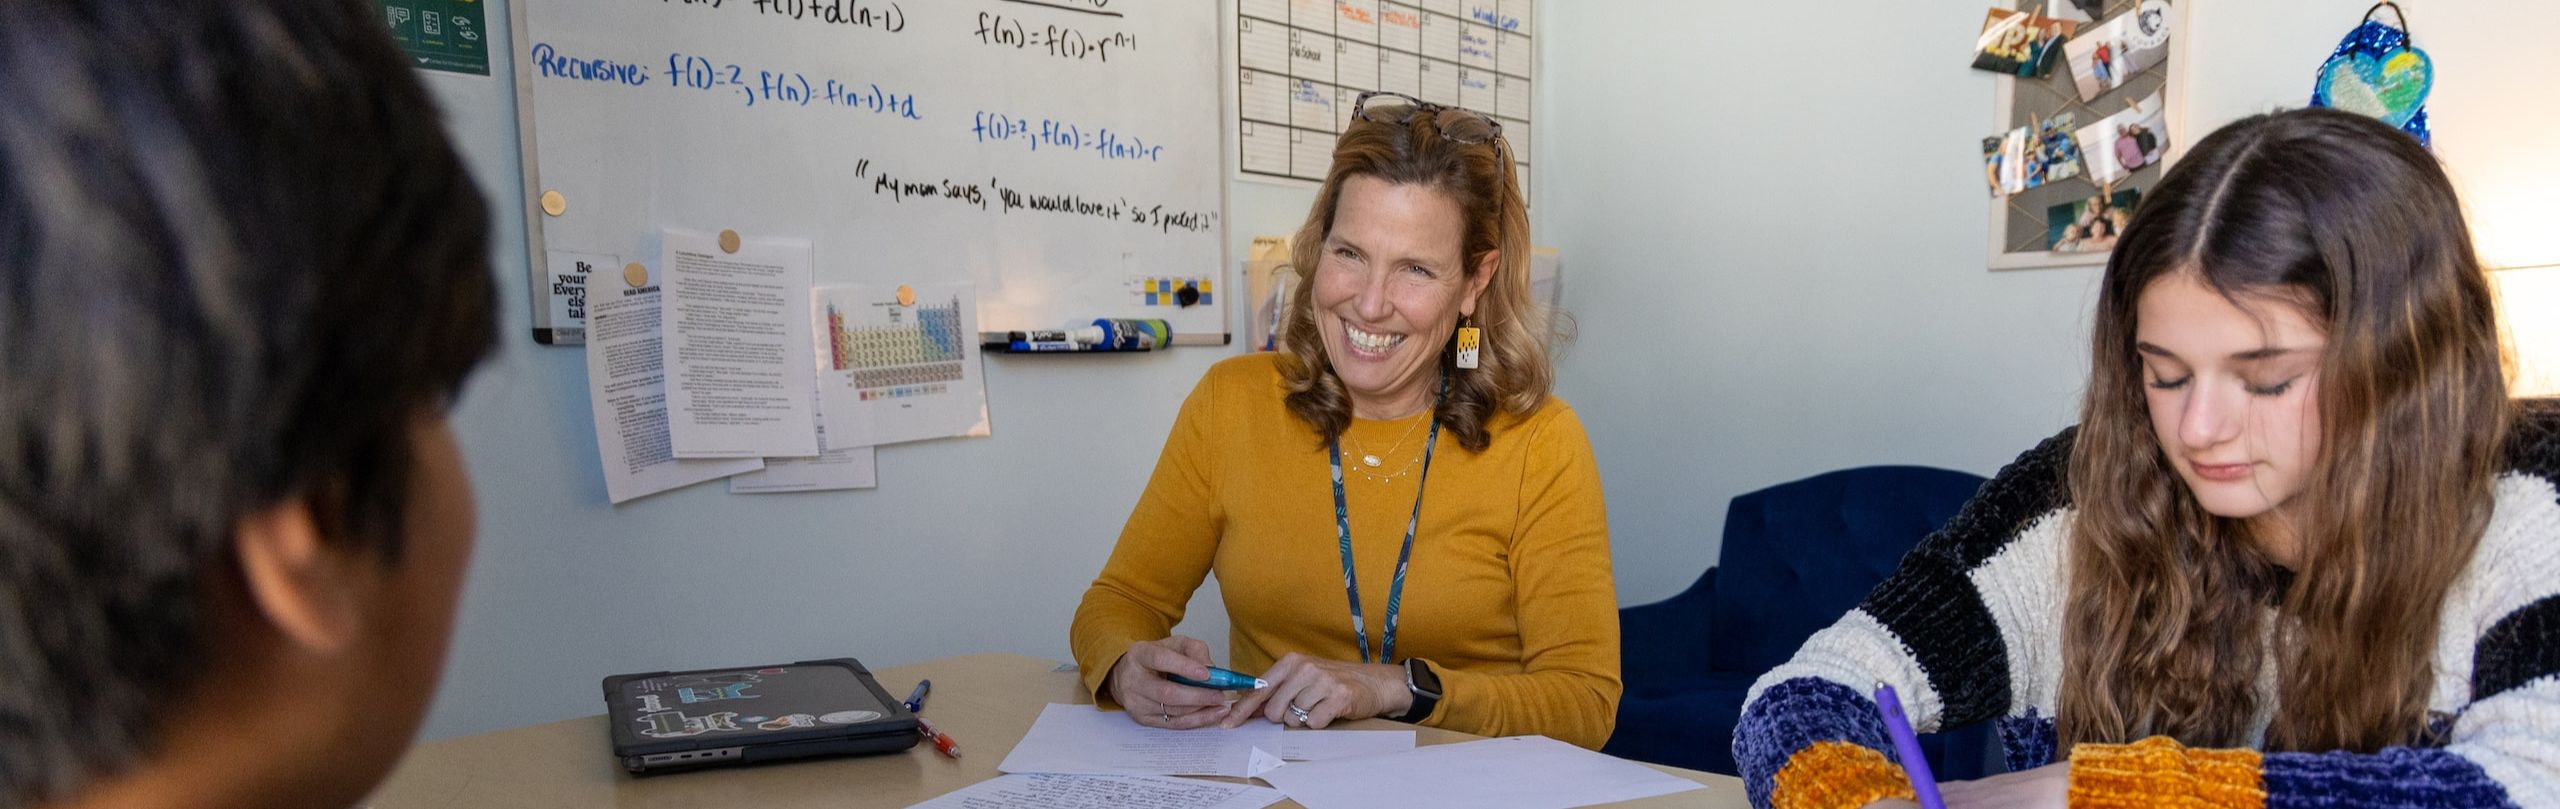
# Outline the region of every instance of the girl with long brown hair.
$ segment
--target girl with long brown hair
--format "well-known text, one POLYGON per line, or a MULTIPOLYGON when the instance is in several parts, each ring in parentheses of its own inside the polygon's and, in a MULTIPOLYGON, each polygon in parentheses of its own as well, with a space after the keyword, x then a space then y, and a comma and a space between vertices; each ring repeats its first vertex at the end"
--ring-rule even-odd
POLYGON ((1487 735, 1541 734, 1595 749, 1610 736, 1620 689, 1616 607, 1601 490, 1586 437, 1571 408, 1550 394, 1549 319, 1529 296, 1527 216, 1506 143, 1495 120, 1390 94, 1363 95, 1306 222, 1292 242, 1296 285, 1284 317, 1284 350, 1232 358, 1213 367, 1183 405, 1159 462, 1109 560, 1077 609, 1070 637, 1087 689, 1142 724, 1177 729, 1266 720, 1304 728, 1376 716, 1487 735), (1229 665, 1267 681, 1231 704, 1221 691, 1171 682, 1167 675, 1203 680, 1213 659, 1204 641, 1170 634, 1198 586, 1214 571, 1231 621, 1229 665))
POLYGON ((2368 117, 2303 109, 2242 120, 2207 137, 2140 203, 2103 276, 2081 423, 2020 456, 1849 615, 1755 684, 1734 744, 1752 798, 1765 806, 1862 806, 1911 798, 1868 691, 1893 684, 1922 731, 1996 720, 2013 773, 1945 788, 1950 806, 2560 806, 2560 408, 2509 401, 2491 297, 2449 180, 2417 141, 2368 117))

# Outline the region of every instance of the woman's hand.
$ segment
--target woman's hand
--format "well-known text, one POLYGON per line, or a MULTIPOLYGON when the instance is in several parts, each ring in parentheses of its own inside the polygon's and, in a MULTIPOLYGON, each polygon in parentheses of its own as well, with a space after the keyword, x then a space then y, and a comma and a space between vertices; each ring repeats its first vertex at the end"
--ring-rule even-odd
POLYGON ((1361 664, 1315 658, 1291 652, 1260 676, 1271 683, 1270 687, 1247 694, 1236 703, 1223 725, 1235 728, 1258 712, 1269 720, 1293 727, 1322 728, 1335 721, 1399 714, 1410 708, 1411 698, 1401 665, 1361 664))
POLYGON ((1140 725, 1174 729, 1202 728, 1228 718, 1229 709, 1223 692, 1175 683, 1162 677, 1167 673, 1203 681, 1209 676, 1210 655, 1207 645, 1199 639, 1175 635, 1162 640, 1134 642, 1114 665, 1106 682, 1109 693, 1140 725))
POLYGON ((2005 773, 1978 780, 1941 784, 1941 794, 1950 809, 1966 807, 2021 807, 2027 809, 2042 807, 2062 808, 2067 805, 2070 779, 2069 762, 2064 762, 2027 770, 2005 773))

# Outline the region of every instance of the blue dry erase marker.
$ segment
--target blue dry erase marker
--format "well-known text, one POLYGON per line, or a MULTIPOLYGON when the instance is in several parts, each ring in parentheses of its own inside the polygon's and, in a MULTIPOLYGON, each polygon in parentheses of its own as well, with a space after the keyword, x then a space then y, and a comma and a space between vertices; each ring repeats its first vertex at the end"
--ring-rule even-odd
POLYGON ((1164 674, 1166 679, 1185 685, 1218 690, 1256 690, 1267 688, 1269 684, 1266 680, 1219 667, 1211 666, 1209 670, 1209 676, 1206 681, 1189 679, 1169 673, 1164 674))
POLYGON ((1005 345, 1007 353, 1070 352, 1091 350, 1079 344, 1065 341, 1013 341, 1005 345))
POLYGON ((1926 809, 1946 809, 1915 733, 1905 716, 1896 692, 1888 685, 1879 683, 1874 695, 1875 703, 1892 739, 1902 764, 1914 789, 1917 800, 1926 809))

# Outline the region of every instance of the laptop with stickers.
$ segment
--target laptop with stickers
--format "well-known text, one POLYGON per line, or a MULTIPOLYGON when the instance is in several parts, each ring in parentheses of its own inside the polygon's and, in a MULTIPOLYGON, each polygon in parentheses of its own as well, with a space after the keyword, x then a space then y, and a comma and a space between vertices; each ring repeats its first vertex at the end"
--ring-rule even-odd
POLYGON ((616 675, 602 681, 615 754, 629 771, 644 774, 819 756, 888 752, 912 748, 920 738, 916 719, 853 658, 840 658, 762 667, 616 675))

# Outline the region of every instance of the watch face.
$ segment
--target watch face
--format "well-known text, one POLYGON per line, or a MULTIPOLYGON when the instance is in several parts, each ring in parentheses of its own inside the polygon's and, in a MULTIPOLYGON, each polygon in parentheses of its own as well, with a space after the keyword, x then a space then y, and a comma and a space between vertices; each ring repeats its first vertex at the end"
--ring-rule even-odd
POLYGON ((1406 666, 1408 683, 1411 690, 1436 699, 1441 695, 1441 685, 1436 673, 1427 665, 1422 663, 1417 659, 1408 659, 1406 666))

